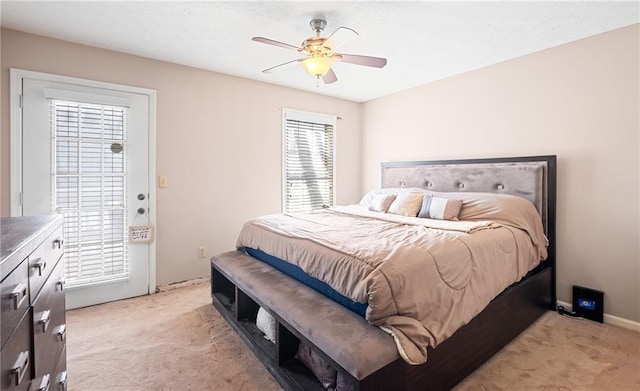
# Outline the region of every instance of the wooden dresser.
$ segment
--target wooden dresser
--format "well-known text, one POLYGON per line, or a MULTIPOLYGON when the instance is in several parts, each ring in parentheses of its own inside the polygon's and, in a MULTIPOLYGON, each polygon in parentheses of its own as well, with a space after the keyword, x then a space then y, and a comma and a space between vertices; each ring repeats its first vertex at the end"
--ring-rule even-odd
POLYGON ((62 216, 36 216, 33 217, 0 218, 1 248, 0 273, 1 308, 0 317, 0 336, 1 340, 0 363, 1 370, 0 391, 18 390, 41 391, 66 391, 66 340, 63 247, 62 216))

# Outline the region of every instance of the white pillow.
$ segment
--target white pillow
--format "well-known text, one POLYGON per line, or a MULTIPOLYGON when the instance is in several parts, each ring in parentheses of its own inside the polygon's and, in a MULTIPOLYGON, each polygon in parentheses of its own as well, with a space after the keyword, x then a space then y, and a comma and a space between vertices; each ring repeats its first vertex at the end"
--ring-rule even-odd
POLYGON ((275 344, 276 340, 276 322, 274 317, 261 307, 260 307, 257 314, 256 320, 256 324, 257 328, 265 334, 264 338, 270 341, 275 344))
POLYGON ((379 194, 375 196, 375 197, 369 210, 386 213, 391 205, 394 201, 397 195, 393 194, 379 194))
POLYGON ((370 191, 364 195, 359 204, 369 210, 373 210, 373 203, 376 196, 383 194, 383 195, 392 194, 396 194, 402 189, 398 188, 384 188, 382 189, 378 189, 370 191))

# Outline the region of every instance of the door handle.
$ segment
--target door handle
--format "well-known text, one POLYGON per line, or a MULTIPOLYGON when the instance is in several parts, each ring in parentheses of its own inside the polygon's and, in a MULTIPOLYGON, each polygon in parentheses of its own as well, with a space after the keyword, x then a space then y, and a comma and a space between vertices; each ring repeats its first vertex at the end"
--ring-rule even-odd
POLYGON ((33 380, 30 388, 29 391, 48 391, 50 386, 50 374, 46 374, 39 379, 39 383, 40 384, 36 383, 37 378, 33 380))
POLYGON ((46 258, 42 257, 37 259, 32 267, 38 269, 38 273, 40 277, 41 276, 43 275, 43 271, 46 267, 47 262, 46 258))
POLYGON ((15 386, 19 386, 23 379, 29 365, 29 351, 22 351, 19 355, 11 370, 12 373, 15 377, 15 386))
POLYGON ((65 371, 63 371, 59 376, 57 380, 59 385, 59 391, 66 391, 67 389, 67 372, 65 371))
POLYGON ((18 310, 22 305, 27 296, 27 288, 24 284, 20 283, 13 289, 13 290, 10 294, 10 295, 13 300, 13 304, 14 310, 18 310), (22 296, 21 298, 19 297, 22 296))
POLYGON ((40 317, 35 323, 38 325, 42 325, 42 332, 45 333, 49 324, 51 319, 50 318, 51 311, 50 310, 46 310, 41 313, 40 312, 40 317))
POLYGON ((56 329, 55 333, 57 337, 60 342, 64 342, 66 337, 66 324, 59 325, 56 329))
POLYGON ((64 240, 60 238, 56 238, 53 242, 53 247, 56 248, 61 249, 64 242, 64 240))

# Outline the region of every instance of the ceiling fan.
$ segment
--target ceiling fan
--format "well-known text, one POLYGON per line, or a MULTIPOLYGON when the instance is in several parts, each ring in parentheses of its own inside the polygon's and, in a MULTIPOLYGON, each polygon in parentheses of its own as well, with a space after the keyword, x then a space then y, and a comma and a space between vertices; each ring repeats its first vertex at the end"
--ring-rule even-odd
POLYGON ((378 68, 384 67, 388 61, 385 58, 339 53, 334 52, 337 48, 358 37, 359 34, 353 29, 345 27, 340 27, 327 37, 322 37, 321 34, 327 25, 325 19, 314 19, 310 21, 310 26, 315 35, 304 40, 300 47, 262 37, 253 37, 252 40, 258 42, 283 48, 297 51, 307 56, 280 64, 264 70, 263 73, 270 73, 283 67, 294 64, 301 63, 307 72, 318 80, 321 78, 326 85, 338 81, 335 72, 331 69, 335 61, 378 68))

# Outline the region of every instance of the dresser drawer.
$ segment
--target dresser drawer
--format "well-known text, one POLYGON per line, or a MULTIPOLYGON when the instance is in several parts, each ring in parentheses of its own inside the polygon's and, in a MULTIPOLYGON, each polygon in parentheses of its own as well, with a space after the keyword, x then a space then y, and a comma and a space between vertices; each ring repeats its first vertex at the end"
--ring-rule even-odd
POLYGON ((67 377, 66 354, 66 346, 62 352, 60 358, 59 358, 57 367, 55 371, 54 381, 49 391, 67 391, 67 377))
POLYGON ((66 355, 66 347, 62 351, 53 373, 34 378, 31 383, 29 391, 66 391, 67 389, 66 355))
POLYGON ((16 327, 29 306, 28 271, 28 261, 25 260, 16 267, 0 284, 1 299, 0 314, 1 317, 0 336, 1 341, 0 346, 4 346, 7 340, 16 327))
POLYGON ((32 360, 30 349, 30 337, 31 333, 30 322, 30 312, 26 311, 20 321, 18 326, 1 351, 1 380, 0 388, 4 391, 18 391, 28 390, 30 385, 32 360))
POLYGON ((42 376, 54 373, 58 359, 65 345, 66 339, 65 308, 64 277, 64 262, 60 261, 49 276, 33 305, 33 342, 34 352, 33 364, 36 378, 42 376))
POLYGON ((62 227, 59 227, 55 232, 45 239, 29 257, 29 280, 31 301, 33 302, 53 268, 57 263, 63 253, 62 227))

